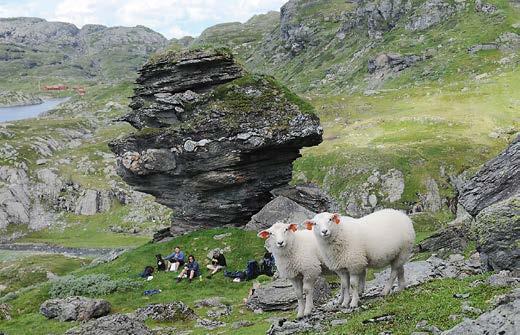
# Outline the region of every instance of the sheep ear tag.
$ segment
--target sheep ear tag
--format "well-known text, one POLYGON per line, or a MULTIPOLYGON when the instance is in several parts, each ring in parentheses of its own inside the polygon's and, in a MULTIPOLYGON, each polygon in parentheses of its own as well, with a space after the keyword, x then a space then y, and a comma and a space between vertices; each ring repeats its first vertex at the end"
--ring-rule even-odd
POLYGON ((340 223, 340 215, 337 213, 336 212, 333 216, 333 218, 332 218, 335 223, 338 224, 340 223))
POLYGON ((293 223, 289 225, 289 230, 293 232, 296 232, 298 227, 297 226, 297 225, 293 223))
POLYGON ((307 219, 304 223, 305 226, 307 230, 312 230, 314 225, 312 221, 308 220, 307 219))
POLYGON ((263 239, 267 239, 268 238, 270 234, 267 230, 262 230, 264 231, 260 231, 257 236, 263 239))

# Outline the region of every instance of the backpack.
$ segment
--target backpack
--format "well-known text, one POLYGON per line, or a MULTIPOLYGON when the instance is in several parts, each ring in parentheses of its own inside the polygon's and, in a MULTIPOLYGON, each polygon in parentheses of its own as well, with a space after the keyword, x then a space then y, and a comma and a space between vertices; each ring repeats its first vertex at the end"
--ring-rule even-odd
POLYGON ((228 270, 224 271, 224 276, 226 277, 233 278, 231 279, 240 278, 238 279, 243 280, 246 278, 246 274, 245 271, 226 271, 228 270))
POLYGON ((152 275, 154 271, 154 268, 151 266, 146 266, 144 269, 144 270, 140 275, 141 278, 146 278, 152 275))
POLYGON ((246 274, 246 279, 249 280, 257 278, 261 273, 260 272, 260 268, 257 261, 255 260, 250 260, 249 262, 248 260, 247 267, 245 272, 246 274))

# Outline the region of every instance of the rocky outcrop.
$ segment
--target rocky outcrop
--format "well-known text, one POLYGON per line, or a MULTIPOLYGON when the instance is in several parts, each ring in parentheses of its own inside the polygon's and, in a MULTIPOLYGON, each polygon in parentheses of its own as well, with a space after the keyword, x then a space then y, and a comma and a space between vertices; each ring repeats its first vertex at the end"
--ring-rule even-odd
POLYGON ((354 29, 365 29, 370 37, 375 38, 381 38, 383 33, 392 29, 397 25, 398 21, 408 13, 412 8, 412 2, 408 0, 390 0, 372 1, 359 1, 356 11, 352 13, 347 13, 343 24, 338 33, 346 34, 354 29))
POLYGON ((40 104, 44 101, 39 97, 25 93, 20 92, 4 91, 0 91, 0 108, 5 107, 20 106, 40 104))
MULTIPOLYGON (((262 285, 256 289, 253 295, 249 297, 246 303, 247 307, 253 311, 258 310, 266 311, 279 310, 292 310, 296 308, 297 304, 297 298, 291 283, 287 280, 283 279, 278 279, 262 285)), ((316 281, 314 295, 314 301, 316 305, 324 304, 330 298, 331 292, 328 283, 321 277, 316 281)))
POLYGON ((310 219, 314 217, 316 213, 312 212, 293 201, 283 196, 280 196, 271 201, 256 214, 252 216, 250 221, 246 224, 245 229, 250 230, 257 231, 271 227, 275 223, 279 221, 290 223, 301 223, 307 219, 310 219))
POLYGON ((451 253, 463 253, 470 241, 469 232, 472 221, 469 215, 468 216, 449 223, 446 227, 438 231, 424 240, 418 243, 415 249, 419 252, 435 252, 444 255, 451 253))
POLYGON ((404 175, 400 170, 390 169, 384 174, 375 169, 367 178, 367 180, 357 187, 349 189, 342 193, 341 196, 346 204, 346 212, 351 216, 358 217, 369 214, 378 209, 390 206, 393 203, 400 200, 404 191, 405 185, 404 175))
MULTIPOLYGON (((421 261, 409 262, 405 264, 406 286, 411 287, 436 279, 443 278, 457 278, 461 279, 471 275, 480 274, 482 271, 478 253, 474 253, 467 261, 461 254, 453 254, 446 260, 433 256, 425 261, 421 261)), ((390 268, 386 270, 376 273, 374 279, 367 282, 364 297, 377 297, 381 292, 390 275, 390 268)))
POLYGON ((425 60, 427 56, 411 55, 403 55, 396 53, 383 53, 372 59, 368 60, 368 72, 372 74, 378 71, 386 71, 390 70, 396 72, 401 71, 411 66, 419 61, 425 60))
POLYGON ((276 197, 281 196, 285 197, 313 212, 318 213, 326 211, 331 213, 339 211, 339 206, 335 200, 318 186, 314 184, 300 184, 293 186, 287 186, 275 189, 271 191, 271 194, 276 197))
POLYGON ((154 195, 158 202, 171 208, 175 211, 171 232, 176 233, 204 226, 219 226, 228 224, 243 225, 270 200, 270 190, 285 185, 291 180, 292 171, 291 162, 300 156, 299 149, 304 146, 312 146, 321 142, 322 130, 312 108, 270 77, 247 74, 234 61, 231 55, 224 51, 206 50, 195 50, 176 53, 169 53, 156 57, 143 67, 131 106, 133 111, 124 119, 143 131, 109 143, 111 148, 118 158, 118 172, 125 181, 140 191, 154 195))
POLYGON ((175 302, 160 304, 152 304, 142 308, 140 308, 133 313, 139 320, 143 320, 150 319, 161 322, 166 322, 185 321, 194 320, 198 318, 194 311, 182 302, 175 302))
POLYGON ((517 195, 488 207, 481 211, 476 217, 473 226, 473 230, 477 240, 477 247, 481 254, 483 266, 487 270, 495 270, 495 271, 507 269, 512 270, 520 268, 520 250, 519 246, 520 236, 520 195, 517 195))
POLYGON ((444 335, 486 334, 518 334, 520 331, 520 289, 516 289, 511 293, 506 296, 500 301, 498 306, 492 310, 481 315, 476 320, 468 319, 451 329, 442 333, 444 335))
POLYGON ((63 299, 51 299, 44 302, 40 307, 40 313, 49 319, 56 319, 60 321, 86 321, 92 319, 101 317, 110 314, 111 306, 108 301, 100 299, 94 299, 76 296, 72 297, 68 297, 63 299))
POLYGON ((280 27, 281 39, 285 42, 284 49, 290 50, 291 54, 295 55, 301 52, 306 46, 310 42, 313 32, 311 28, 303 23, 302 20, 298 20, 299 7, 302 5, 300 0, 290 0, 280 8, 280 27))
POLYGON ((144 63, 150 54, 167 46, 169 41, 162 35, 143 26, 129 27, 110 27, 88 24, 79 29, 74 24, 59 22, 50 22, 40 18, 20 17, 16 18, 0 18, 0 43, 6 47, 0 56, 0 59, 8 62, 2 62, 2 70, 9 75, 18 76, 26 71, 41 71, 43 67, 48 74, 54 70, 60 72, 64 78, 68 76, 78 76, 91 79, 96 76, 119 81, 124 78, 134 77, 136 68, 144 63), (11 65, 17 63, 16 67, 11 65))
POLYGON ((506 149, 495 158, 487 162, 482 167, 469 181, 462 186, 459 197, 459 202, 471 215, 475 216, 483 209, 495 203, 520 193, 520 156, 520 136, 518 136, 506 149))
POLYGON ((114 314, 84 323, 67 331, 65 335, 152 335, 154 334, 143 322, 122 314, 114 314))
POLYGON ((418 7, 414 12, 410 20, 405 26, 407 30, 414 31, 420 31, 425 30, 443 21, 444 21, 458 11, 462 10, 465 6, 465 2, 457 2, 454 4, 440 0, 428 0, 418 7))

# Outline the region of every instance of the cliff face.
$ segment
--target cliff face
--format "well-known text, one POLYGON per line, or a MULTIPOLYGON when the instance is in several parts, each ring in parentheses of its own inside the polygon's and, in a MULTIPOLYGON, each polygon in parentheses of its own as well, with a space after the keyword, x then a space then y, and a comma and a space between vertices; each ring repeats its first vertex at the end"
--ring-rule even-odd
POLYGON ((154 195, 159 203, 166 205, 174 210, 172 234, 204 226, 243 225, 270 200, 270 190, 288 184, 292 175, 292 162, 300 156, 299 150, 303 147, 317 145, 322 141, 322 128, 311 106, 297 97, 270 77, 248 74, 235 62, 230 54, 224 51, 209 51, 200 50, 164 54, 153 59, 142 68, 131 106, 132 110, 124 119, 141 131, 110 143, 111 148, 118 158, 119 173, 125 181, 139 190, 154 195))

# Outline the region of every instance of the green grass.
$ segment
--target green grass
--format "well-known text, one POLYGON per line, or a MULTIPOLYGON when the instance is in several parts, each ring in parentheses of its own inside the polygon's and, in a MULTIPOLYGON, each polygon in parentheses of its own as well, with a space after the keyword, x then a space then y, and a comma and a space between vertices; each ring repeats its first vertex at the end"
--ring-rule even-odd
POLYGON ((47 273, 50 272, 56 275, 63 275, 79 268, 89 263, 89 260, 72 257, 62 256, 64 255, 24 253, 16 252, 17 253, 0 251, 0 285, 7 287, 0 291, 0 297, 10 292, 13 292, 25 287, 48 281, 47 273))
POLYGON ((91 216, 87 216, 70 213, 63 214, 63 219, 70 224, 64 229, 59 227, 55 228, 48 228, 43 230, 31 232, 16 242, 29 243, 44 243, 68 247, 111 248, 128 248, 140 245, 150 240, 150 236, 145 236, 133 234, 111 233, 108 226, 124 222, 124 217, 128 212, 127 208, 114 203, 112 208, 109 212, 96 214, 91 216))
MULTIPOLYGON (((407 334, 413 331, 418 321, 425 320, 442 329, 447 329, 460 322, 461 318, 450 320, 449 316, 453 314, 461 314, 461 301, 452 297, 456 293, 470 293, 468 300, 474 307, 485 309, 489 306, 487 301, 495 295, 507 292, 511 288, 495 288, 485 285, 471 286, 472 281, 484 279, 490 274, 467 277, 463 280, 448 279, 436 280, 391 296, 366 302, 368 309, 358 311, 350 315, 337 315, 337 318, 347 317, 347 324, 330 330, 329 334, 376 334, 382 331, 391 331, 395 334, 407 334), (361 321, 383 314, 395 314, 396 318, 392 323, 363 325, 361 321)), ((265 332, 269 327, 269 317, 295 317, 294 312, 268 312, 256 315, 244 307, 242 300, 246 297, 251 286, 251 282, 235 283, 219 274, 210 280, 203 277, 201 281, 175 283, 175 273, 156 273, 152 281, 143 281, 144 287, 124 292, 117 292, 101 297, 111 302, 114 312, 127 313, 151 303, 164 303, 174 300, 180 300, 192 307, 200 316, 204 317, 207 309, 194 309, 195 300, 218 296, 224 298, 224 302, 233 307, 232 315, 220 319, 228 324, 224 327, 211 332, 198 328, 194 328, 194 322, 162 323, 148 322, 148 326, 175 326, 178 330, 193 329, 195 334, 230 332, 237 334, 256 334, 265 332), (231 328, 232 322, 240 320, 248 320, 254 322, 254 326, 235 330, 231 328), (147 289, 161 289, 162 293, 152 296, 144 296, 143 291, 147 289)), ((228 247, 232 250, 226 253, 229 269, 243 269, 248 259, 259 259, 263 253, 263 241, 253 233, 234 228, 220 228, 201 231, 188 234, 164 243, 154 244, 148 243, 124 254, 113 262, 103 264, 90 268, 84 268, 71 272, 76 276, 91 274, 107 274, 113 279, 127 279, 138 280, 137 275, 145 266, 154 264, 154 255, 158 253, 166 254, 178 245, 189 254, 193 253, 203 269, 203 276, 207 273, 204 266, 210 261, 205 257, 209 250, 217 247, 222 248, 228 247), (223 233, 231 233, 231 236, 216 241, 212 236, 223 233)), ((49 297, 49 284, 44 284, 20 294, 14 299, 7 302, 13 307, 13 321, 0 321, 0 329, 11 335, 26 334, 29 330, 35 335, 52 333, 59 334, 76 324, 48 321, 38 314, 38 306, 49 297), (36 322, 42 326, 36 328, 31 327, 36 322)), ((328 279, 337 280, 334 275, 328 279)), ((373 277, 372 270, 369 279, 373 277)))

